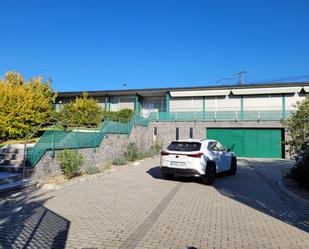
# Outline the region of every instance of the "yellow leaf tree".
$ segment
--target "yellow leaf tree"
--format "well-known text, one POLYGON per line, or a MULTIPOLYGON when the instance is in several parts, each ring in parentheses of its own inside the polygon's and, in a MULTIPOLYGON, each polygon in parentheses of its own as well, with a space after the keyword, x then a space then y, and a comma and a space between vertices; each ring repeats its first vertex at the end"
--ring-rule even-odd
POLYGON ((52 91, 49 80, 44 82, 41 77, 31 79, 26 82, 22 76, 22 75, 16 72, 7 72, 4 78, 0 80, 0 139, 3 140, 21 138, 25 137, 33 132, 39 124, 47 121, 54 115, 53 104, 55 100, 56 94, 52 91))

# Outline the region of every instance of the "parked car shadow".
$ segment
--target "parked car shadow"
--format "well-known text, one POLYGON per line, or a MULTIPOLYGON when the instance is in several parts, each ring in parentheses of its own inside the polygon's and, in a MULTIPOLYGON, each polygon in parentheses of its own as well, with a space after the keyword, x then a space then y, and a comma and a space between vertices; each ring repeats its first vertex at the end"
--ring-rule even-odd
POLYGON ((70 225, 70 221, 43 206, 43 204, 50 198, 46 198, 39 200, 33 200, 28 194, 22 198, 12 203, 3 204, 0 208, 0 247, 5 249, 18 248, 65 248, 67 238, 70 225))
MULTIPOLYGON (((153 178, 158 179, 163 179, 163 178, 160 172, 160 166, 156 166, 151 168, 145 173, 147 173, 153 177, 153 178)), ((183 182, 194 182, 203 184, 200 178, 196 177, 180 177, 178 176, 173 178, 173 180, 175 180, 183 182)), ((221 173, 216 175, 216 178, 221 178, 227 175, 226 173, 221 173)))
MULTIPOLYGON (((153 177, 153 178, 158 179, 164 179, 161 174, 160 171, 160 166, 156 166, 151 168, 145 173, 147 173, 153 177)), ((199 178, 195 177, 181 177, 177 176, 170 180, 185 182, 192 182, 201 183, 201 180, 199 178)))

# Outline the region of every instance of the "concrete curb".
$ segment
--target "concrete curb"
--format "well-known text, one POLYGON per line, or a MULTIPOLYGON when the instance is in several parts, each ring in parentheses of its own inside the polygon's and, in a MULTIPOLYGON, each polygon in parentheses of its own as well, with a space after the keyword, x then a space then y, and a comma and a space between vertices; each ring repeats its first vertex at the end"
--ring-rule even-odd
POLYGON ((287 196, 292 199, 304 206, 308 207, 309 209, 309 200, 307 200, 295 194, 286 187, 284 186, 283 182, 283 178, 282 178, 278 180, 277 179, 276 183, 280 191, 287 196))
POLYGON ((133 162, 129 164, 121 166, 117 166, 117 169, 107 171, 91 175, 85 175, 81 177, 79 177, 75 179, 74 178, 65 183, 61 184, 47 184, 43 182, 41 183, 39 183, 40 188, 46 190, 58 190, 77 184, 81 182, 88 181, 90 180, 99 178, 105 175, 114 173, 127 168, 134 166, 140 165, 140 163, 148 159, 153 159, 158 157, 150 157, 152 158, 148 158, 133 162))

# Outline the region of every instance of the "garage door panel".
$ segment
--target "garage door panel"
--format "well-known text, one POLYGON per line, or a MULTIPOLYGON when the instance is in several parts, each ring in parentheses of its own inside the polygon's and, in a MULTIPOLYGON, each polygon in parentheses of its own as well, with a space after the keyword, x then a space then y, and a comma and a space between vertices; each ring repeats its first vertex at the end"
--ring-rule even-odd
POLYGON ((227 147, 231 148, 237 155, 241 157, 264 158, 281 158, 282 156, 281 129, 249 129, 227 128, 222 129, 218 128, 207 128, 207 139, 214 139, 219 141, 227 147))

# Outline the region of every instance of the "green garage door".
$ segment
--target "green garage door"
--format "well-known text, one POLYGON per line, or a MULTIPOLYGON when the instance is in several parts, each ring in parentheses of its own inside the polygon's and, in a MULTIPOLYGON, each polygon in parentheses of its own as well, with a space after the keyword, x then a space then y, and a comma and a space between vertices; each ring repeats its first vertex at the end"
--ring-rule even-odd
POLYGON ((207 128, 206 133, 207 139, 212 139, 220 141, 225 147, 230 148, 235 152, 237 156, 243 157, 262 158, 281 158, 282 156, 281 129, 240 129, 236 128, 232 129, 222 128, 224 129, 214 128, 207 128))

